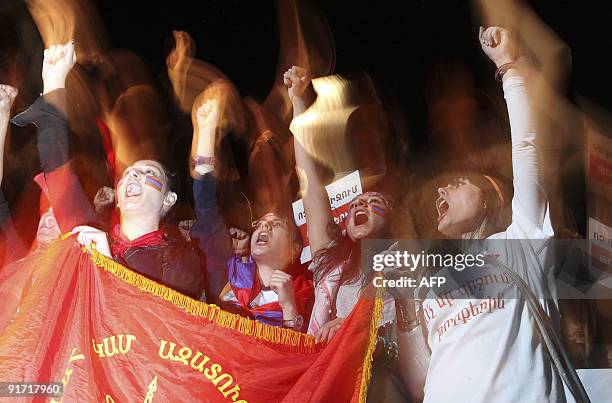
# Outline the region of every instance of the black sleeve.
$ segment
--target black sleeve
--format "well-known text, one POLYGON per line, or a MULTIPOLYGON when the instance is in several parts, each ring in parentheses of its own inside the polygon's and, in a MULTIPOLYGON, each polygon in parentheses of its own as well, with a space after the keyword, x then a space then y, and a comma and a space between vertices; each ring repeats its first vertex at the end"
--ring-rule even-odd
POLYGON ((19 114, 12 119, 13 124, 24 126, 31 123, 37 125, 37 145, 41 167, 44 173, 53 209, 59 226, 62 232, 68 232, 78 225, 97 225, 96 215, 81 185, 77 176, 70 168, 68 127, 66 119, 66 102, 64 89, 58 89, 39 97, 27 110, 19 114))
POLYGON ((69 150, 68 127, 66 119, 66 91, 63 89, 58 89, 39 97, 29 108, 11 119, 12 123, 19 126, 25 126, 29 124, 33 124, 37 126, 37 146, 43 172, 51 172, 69 161, 69 150))
POLYGON ((207 173, 202 180, 193 179, 193 192, 195 207, 196 219, 191 231, 191 236, 205 256, 206 262, 207 294, 211 298, 217 298, 228 280, 227 271, 227 265, 232 252, 229 231, 220 212, 217 202, 215 176, 211 173, 207 173))

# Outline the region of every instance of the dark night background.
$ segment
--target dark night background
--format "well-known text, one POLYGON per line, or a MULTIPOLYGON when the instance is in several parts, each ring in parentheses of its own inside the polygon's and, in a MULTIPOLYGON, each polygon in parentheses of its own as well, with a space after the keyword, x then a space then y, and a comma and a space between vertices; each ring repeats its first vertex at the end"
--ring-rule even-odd
MULTIPOLYGON (((337 73, 366 72, 373 80, 381 96, 392 101, 395 112, 401 115, 409 142, 416 145, 428 143, 429 127, 425 80, 431 77, 432 65, 448 60, 467 67, 468 74, 480 88, 502 94, 492 77, 494 68, 481 52, 476 38, 479 22, 475 20, 468 1, 460 0, 402 0, 381 2, 363 1, 320 1, 318 5, 327 19, 335 41, 337 73)), ((218 67, 230 77, 243 95, 263 100, 268 93, 274 79, 278 50, 275 7, 274 1, 206 0, 197 1, 179 0, 157 3, 146 1, 94 0, 112 48, 129 48, 145 59, 154 76, 165 82, 165 57, 172 47, 172 29, 185 30, 193 36, 197 49, 197 57, 218 67)), ((612 31, 610 5, 606 2, 588 1, 543 0, 529 2, 537 13, 572 50, 572 74, 569 82, 568 97, 573 101, 580 94, 608 111, 612 110, 612 31)), ((0 49, 6 49, 15 38, 15 32, 5 27, 14 23, 15 13, 1 16, 0 49)), ((569 202, 580 222, 586 215, 585 199, 581 196, 569 202)), ((0 11, 24 6, 13 0, 2 0, 0 11)), ((571 193, 584 195, 584 184, 579 184, 571 193)))
MULTIPOLYGON (((475 20, 468 0, 411 0, 374 2, 360 1, 318 1, 319 7, 327 19, 334 38, 336 50, 336 73, 364 72, 371 76, 380 94, 402 119, 403 134, 410 137, 409 142, 416 146, 427 143, 430 127, 424 79, 431 76, 432 64, 448 61, 466 66, 475 83, 486 91, 501 94, 492 77, 494 68, 482 53, 476 39, 479 22, 475 20)), ((98 1, 102 18, 110 36, 113 46, 133 49, 146 58, 163 74, 165 55, 171 47, 171 31, 177 28, 188 32, 195 38, 198 58, 208 61, 228 74, 243 94, 262 100, 267 94, 274 78, 278 48, 274 1, 211 0, 196 2, 178 0, 151 7, 145 1, 98 1)), ((608 3, 595 1, 539 0, 529 2, 537 14, 572 50, 572 72, 568 87, 568 97, 573 100, 579 94, 612 111, 612 97, 608 94, 612 86, 612 14, 608 3)), ((577 229, 585 233, 586 204, 583 172, 574 172, 562 180, 572 191, 564 194, 566 205, 574 212, 577 229)))
MULTIPOLYGON (((393 2, 349 1, 321 1, 319 5, 328 20, 336 45, 336 72, 342 73, 355 69, 365 69, 379 85, 391 87, 405 103, 412 103, 419 96, 419 83, 433 57, 447 56, 463 59, 478 75, 485 68, 490 72, 489 62, 483 57, 476 41, 478 23, 472 21, 469 2, 461 0, 426 1, 422 0, 406 0, 393 2)), ((163 68, 165 56, 170 47, 172 29, 188 31, 196 40, 198 57, 219 67, 230 76, 244 94, 260 98, 266 95, 273 79, 278 45, 273 1, 210 0, 197 2, 180 0, 153 5, 145 1, 124 1, 98 0, 97 4, 113 46, 134 50, 150 61, 155 68, 163 68)), ((611 98, 607 93, 612 86, 612 34, 610 5, 606 2, 538 0, 529 2, 538 14, 571 48, 573 60, 572 89, 601 104, 610 106, 611 98)))

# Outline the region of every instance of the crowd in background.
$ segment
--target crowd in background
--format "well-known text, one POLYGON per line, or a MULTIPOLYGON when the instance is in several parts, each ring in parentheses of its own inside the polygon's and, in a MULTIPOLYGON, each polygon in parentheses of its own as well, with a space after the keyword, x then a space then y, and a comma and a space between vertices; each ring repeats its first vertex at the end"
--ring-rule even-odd
MULTIPOLYGON (((579 114, 563 96, 563 79, 569 64, 569 50, 531 17, 525 31, 516 23, 527 11, 513 8, 482 5, 482 21, 501 21, 480 26, 473 43, 491 63, 490 76, 481 78, 498 84, 497 92, 485 95, 476 94, 466 72, 451 66, 438 74, 427 94, 431 100, 431 138, 427 147, 411 147, 408 133, 402 132, 396 113, 377 95, 376 84, 367 74, 335 75, 324 46, 306 43, 289 5, 279 33, 288 44, 280 56, 278 76, 268 98, 261 103, 244 96, 221 70, 195 57, 195 43, 187 32, 174 31, 174 46, 166 59, 169 87, 166 93, 136 54, 126 51, 105 49, 96 41, 95 24, 87 36, 80 20, 70 39, 44 20, 55 16, 33 9, 46 48, 41 58, 43 91, 28 107, 19 87, 33 70, 16 59, 6 63, 0 91, 0 142, 3 146, 0 201, 2 236, 2 278, 18 273, 22 258, 39 254, 64 234, 147 277, 188 296, 265 323, 312 334, 318 342, 329 343, 362 296, 368 292, 374 272, 362 261, 362 243, 370 239, 449 239, 491 242, 488 250, 500 248, 498 240, 528 240, 529 247, 500 249, 497 256, 512 266, 516 277, 508 288, 505 309, 478 317, 443 340, 438 329, 465 306, 482 303, 480 298, 464 299, 455 310, 426 313, 435 294, 409 295, 388 290, 383 297, 383 312, 370 395, 388 399, 438 401, 551 401, 580 400, 581 386, 572 375, 560 371, 534 317, 542 316, 565 345, 555 353, 569 354, 574 366, 608 368, 612 363, 611 319, 605 302, 559 300, 553 281, 559 262, 551 262, 550 241, 561 238, 581 238, 564 195, 574 192, 559 180, 580 161, 556 143, 555 130, 583 130, 579 114), (350 201, 345 219, 335 223, 325 186, 358 170, 363 192, 350 201), (292 202, 302 199, 312 260, 301 262, 305 235, 295 224, 292 202), (36 154, 35 158, 11 153, 11 141, 36 154), (40 192, 38 225, 32 226, 32 205, 40 192)), ((5 295, 7 304, 17 306, 27 286, 5 295)), ((390 241, 379 252, 398 247, 390 241)))

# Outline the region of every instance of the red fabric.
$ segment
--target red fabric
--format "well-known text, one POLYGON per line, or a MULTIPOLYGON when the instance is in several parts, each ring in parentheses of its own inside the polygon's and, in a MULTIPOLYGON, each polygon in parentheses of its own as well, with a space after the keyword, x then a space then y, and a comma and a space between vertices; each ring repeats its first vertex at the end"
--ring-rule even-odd
POLYGON ((32 270, 33 281, 26 295, 20 297, 19 312, 0 338, 0 381, 41 382, 61 381, 65 384, 62 402, 112 401, 117 402, 142 401, 149 394, 152 401, 245 402, 345 402, 358 400, 369 343, 373 299, 362 299, 328 346, 313 345, 311 336, 294 333, 280 341, 262 340, 263 335, 287 330, 257 324, 255 328, 233 327, 219 309, 192 301, 185 305, 170 302, 164 290, 155 296, 140 280, 135 281, 143 290, 125 280, 139 276, 129 271, 114 274, 94 265, 92 260, 73 239, 53 243, 44 254, 26 259, 20 270, 32 270), (206 313, 187 312, 185 307, 194 305, 209 309, 206 313), (292 340, 298 340, 298 346, 291 346, 292 340))
POLYGON ((97 117, 96 117, 95 121, 101 136, 103 142, 103 146, 106 157, 107 164, 109 169, 109 175, 111 180, 114 184, 115 179, 116 171, 116 158, 112 142, 110 130, 103 120, 97 117))
MULTIPOLYGON (((100 118, 96 117, 95 121, 102 139, 108 168, 108 172, 110 183, 115 184, 116 180, 117 170, 116 157, 112 142, 111 134, 110 130, 104 121, 100 118)), ((119 217, 116 210, 114 208, 111 213, 110 222, 110 228, 114 228, 119 222, 119 217)))
MULTIPOLYGON (((24 295, 29 290, 32 278, 33 266, 22 268, 22 264, 23 260, 18 260, 0 269, 0 301, 2 301, 2 307, 0 310, 0 336, 11 322, 14 313, 16 312, 22 300, 24 295)), ((38 253, 36 251, 32 253, 38 253)))
POLYGON ((111 248, 113 256, 119 256, 123 258, 127 249, 134 247, 154 246, 165 245, 166 242, 163 236, 163 230, 157 230, 141 236, 131 241, 127 240, 122 237, 118 226, 115 226, 114 234, 111 245, 111 248))
POLYGON ((48 187, 45 178, 43 171, 34 177, 34 180, 40 188, 41 190, 39 205, 39 216, 41 216, 48 211, 51 205, 48 187))
POLYGON ((90 225, 95 222, 95 214, 77 176, 72 169, 70 163, 66 163, 52 171, 44 174, 44 182, 48 188, 48 194, 53 211, 58 225, 62 233, 70 232, 75 226, 82 225, 90 225))

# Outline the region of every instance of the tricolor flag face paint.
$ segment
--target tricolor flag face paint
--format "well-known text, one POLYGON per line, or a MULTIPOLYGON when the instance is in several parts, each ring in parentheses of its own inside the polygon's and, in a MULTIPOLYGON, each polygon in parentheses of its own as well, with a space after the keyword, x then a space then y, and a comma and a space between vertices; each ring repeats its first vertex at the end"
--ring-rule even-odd
POLYGON ((115 188, 115 189, 119 189, 119 188, 123 182, 125 177, 125 176, 121 178, 117 181, 115 188))
POLYGON ((160 192, 161 192, 163 187, 163 183, 153 176, 147 175, 145 179, 145 185, 147 185, 160 192))
POLYGON ((385 218, 386 214, 386 212, 383 208, 376 206, 372 206, 372 212, 377 215, 383 218, 385 218))

